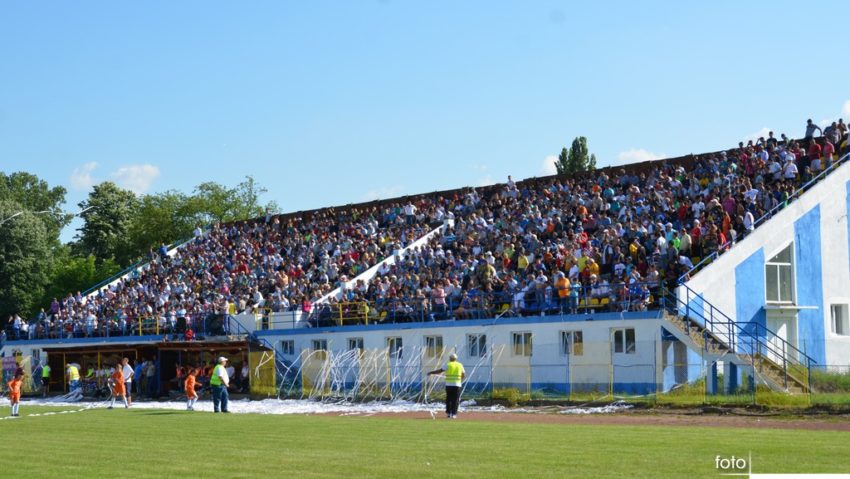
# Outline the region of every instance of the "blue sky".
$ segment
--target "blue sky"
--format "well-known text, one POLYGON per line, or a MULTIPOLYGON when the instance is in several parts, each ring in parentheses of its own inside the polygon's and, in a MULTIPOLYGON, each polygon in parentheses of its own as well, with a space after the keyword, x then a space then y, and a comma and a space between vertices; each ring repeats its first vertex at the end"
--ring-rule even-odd
MULTIPOLYGON (((825 2, 809 5, 778 2, 645 3, 641 2, 405 2, 389 0, 337 2, 4 2, 0 14, 0 171, 28 171, 68 188, 66 209, 73 212, 95 182, 109 180, 143 194, 175 189, 188 192, 204 180, 232 185, 253 174, 285 212, 469 185, 478 185, 546 174, 546 161, 576 136, 585 135, 601 166, 724 148, 767 128, 801 137, 806 117, 818 122, 850 116, 847 47, 839 29, 850 12, 850 2, 825 2)), ((72 226, 62 233, 65 241, 76 234, 72 226)))

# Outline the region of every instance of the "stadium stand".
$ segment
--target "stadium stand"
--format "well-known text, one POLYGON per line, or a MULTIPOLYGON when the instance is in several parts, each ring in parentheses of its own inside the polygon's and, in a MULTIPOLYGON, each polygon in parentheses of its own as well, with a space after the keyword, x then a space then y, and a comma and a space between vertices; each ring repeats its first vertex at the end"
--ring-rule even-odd
POLYGON ((797 197, 802 186, 833 168, 837 151, 847 151, 847 131, 842 122, 826 128, 822 137, 797 140, 767 138, 722 151, 602 170, 576 177, 544 177, 480 188, 467 188, 377 202, 266 217, 213 227, 174 250, 153 253, 146 264, 88 295, 69 294, 29 321, 10 318, 6 329, 9 339, 67 338, 176 333, 199 329, 206 315, 299 311, 314 325, 374 322, 418 321, 571 312, 588 308, 617 311, 656 308, 660 286, 671 287, 754 230, 759 222, 797 197), (441 224, 446 228, 425 244, 402 254, 401 250, 441 224), (358 281, 360 274, 378 264, 378 274, 358 281), (349 284, 336 295, 327 295, 337 287, 349 284))

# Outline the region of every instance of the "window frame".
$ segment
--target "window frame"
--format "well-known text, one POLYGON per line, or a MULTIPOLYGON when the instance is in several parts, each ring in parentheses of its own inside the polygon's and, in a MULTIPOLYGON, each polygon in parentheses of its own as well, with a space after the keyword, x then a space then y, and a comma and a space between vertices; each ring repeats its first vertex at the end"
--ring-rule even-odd
POLYGON ((287 340, 281 340, 280 348, 283 355, 293 356, 295 353, 295 344, 294 340, 291 339, 287 340))
POLYGON ((482 358, 486 356, 487 350, 487 335, 484 333, 472 333, 467 335, 467 356, 471 358, 482 358))
POLYGON ((311 339, 311 350, 315 357, 323 360, 327 359, 328 353, 328 339, 311 339))
POLYGON ((511 348, 512 356, 517 357, 531 357, 533 354, 533 334, 529 331, 519 331, 517 332, 511 332, 511 348))
POLYGON ((364 350, 364 337, 351 337, 347 339, 348 351, 357 350, 361 352, 364 350))
POLYGON ((830 330, 832 334, 839 336, 846 337, 850 336, 850 305, 843 303, 834 303, 830 305, 830 330), (841 312, 840 317, 837 317, 835 313, 837 308, 841 312))
POLYGON ((425 350, 425 358, 439 358, 443 356, 444 350, 444 344, 442 335, 427 335, 423 338, 425 350), (433 345, 429 344, 429 342, 433 342, 433 345))
POLYGON ((636 354, 636 333, 635 328, 623 327, 618 328, 612 328, 611 336, 613 351, 614 354, 621 354, 632 355, 636 354))
POLYGON ((559 336, 562 356, 583 356, 583 330, 563 330, 559 332, 559 336))
POLYGON ((765 304, 791 305, 796 304, 796 282, 795 270, 796 260, 795 255, 794 242, 792 242, 776 252, 772 257, 765 262, 764 270, 765 304), (790 298, 783 297, 782 283, 783 275, 787 275, 790 283, 790 298), (779 261, 775 259, 787 251, 790 259, 789 262, 779 261), (771 285, 772 280, 776 281, 775 285, 771 285), (775 299, 770 296, 775 292, 775 299), (769 274, 772 269, 774 274, 769 274))
POLYGON ((403 359, 403 338, 400 336, 387 336, 385 342, 387 349, 388 355, 390 358, 399 359, 403 359))

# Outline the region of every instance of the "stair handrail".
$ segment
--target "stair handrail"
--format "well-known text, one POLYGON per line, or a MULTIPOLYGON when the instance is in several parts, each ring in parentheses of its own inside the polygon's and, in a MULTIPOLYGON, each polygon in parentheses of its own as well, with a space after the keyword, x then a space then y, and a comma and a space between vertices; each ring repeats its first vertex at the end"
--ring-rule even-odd
MULTIPOLYGON (((686 283, 679 286, 686 292, 686 305, 691 298, 699 298, 702 303, 704 308, 708 305, 710 318, 709 319, 712 326, 716 321, 713 320, 715 313, 724 321, 717 321, 717 323, 723 323, 729 325, 735 325, 737 329, 746 330, 737 321, 733 321, 730 317, 717 308, 710 302, 691 288, 686 283)), ((764 332, 764 338, 773 337, 779 340, 781 345, 792 353, 796 353, 798 358, 804 358, 812 364, 818 364, 815 360, 804 352, 765 326, 758 323, 745 323, 749 326, 754 326, 756 338, 760 337, 757 333, 764 332)))
MULTIPOLYGON (((730 330, 726 333, 711 331, 706 326, 703 330, 705 336, 710 335, 723 342, 724 336, 735 339, 725 341, 731 353, 744 355, 750 358, 753 364, 756 356, 764 357, 763 353, 772 353, 781 358, 781 364, 776 364, 782 368, 783 378, 783 384, 787 389, 789 376, 788 371, 788 356, 784 350, 781 352, 768 342, 762 341, 757 334, 747 330, 739 324, 733 322, 728 325, 730 330), (749 346, 749 351, 741 350, 736 346, 744 340, 749 346)), ((669 295, 671 299, 671 304, 681 304, 688 308, 685 317, 693 322, 693 317, 701 319, 705 325, 713 324, 711 320, 695 310, 689 309, 687 304, 674 295, 669 295)), ((807 364, 808 375, 804 379, 806 388, 810 388, 810 372, 811 366, 807 364)), ((703 348, 708 349, 707 341, 703 348)), ((767 359, 776 362, 769 357, 767 359)))
MULTIPOLYGON (((850 152, 846 153, 816 176, 800 187, 794 190, 786 201, 778 204, 753 222, 753 226, 754 230, 762 224, 771 218, 779 211, 787 207, 787 203, 796 197, 800 196, 809 190, 812 186, 838 167, 850 157, 850 152)), ((682 284, 689 278, 698 272, 703 266, 712 261, 732 246, 732 240, 728 240, 717 248, 717 250, 701 259, 698 263, 678 278, 678 283, 682 284)), ((741 236, 741 240, 745 237, 741 236)))

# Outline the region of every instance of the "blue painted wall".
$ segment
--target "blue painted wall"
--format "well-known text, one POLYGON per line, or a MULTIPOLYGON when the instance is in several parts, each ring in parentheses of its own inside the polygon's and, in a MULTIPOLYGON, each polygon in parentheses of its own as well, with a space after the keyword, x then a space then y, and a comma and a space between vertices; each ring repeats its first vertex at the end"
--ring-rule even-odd
POLYGON ((764 311, 765 298, 764 285, 764 249, 760 248, 754 253, 735 267, 735 320, 739 323, 750 323, 751 326, 744 326, 745 331, 755 331, 754 325, 767 326, 767 317, 764 311))
MULTIPOLYGON (((765 261, 763 247, 759 249, 735 267, 735 294, 736 302, 735 321, 744 325, 744 330, 748 332, 756 331, 755 324, 766 328, 766 314, 764 309, 765 301, 765 261)), ((743 344, 741 348, 744 352, 750 349, 743 344)))
POLYGON ((799 348, 814 359, 819 364, 825 364, 824 306, 823 301, 823 284, 821 242, 821 219, 820 206, 816 206, 794 222, 796 302, 798 306, 813 306, 818 309, 801 309, 798 313, 798 328, 799 348))

